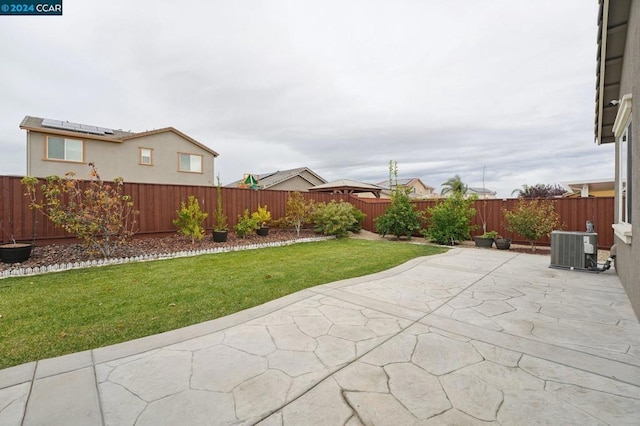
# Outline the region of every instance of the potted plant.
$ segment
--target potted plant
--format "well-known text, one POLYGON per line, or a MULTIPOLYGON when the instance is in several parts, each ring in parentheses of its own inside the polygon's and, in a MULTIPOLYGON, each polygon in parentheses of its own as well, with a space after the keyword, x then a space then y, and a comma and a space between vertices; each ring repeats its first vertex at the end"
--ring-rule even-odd
POLYGON ((8 236, 11 242, 0 244, 0 261, 7 263, 20 263, 29 259, 31 255, 34 244, 33 242, 17 242, 12 234, 7 233, 5 229, 2 228, 4 233, 8 236))
POLYGON ((227 241, 228 227, 227 216, 223 213, 222 193, 220 179, 219 174, 217 177, 217 184, 216 188, 217 198, 217 207, 214 216, 213 241, 217 243, 222 243, 227 241))
POLYGON ((475 243, 476 247, 487 248, 491 248, 497 235, 497 231, 490 231, 486 232, 480 236, 472 236, 475 243))
POLYGON ((269 228, 266 223, 271 220, 271 216, 266 204, 263 208, 258 204, 257 211, 252 213, 252 217, 256 222, 258 227, 256 233, 261 236, 267 236, 269 232, 269 228))
POLYGON ((500 250, 506 250, 510 248, 511 240, 503 237, 499 235, 497 235, 494 241, 495 243, 496 248, 500 250))

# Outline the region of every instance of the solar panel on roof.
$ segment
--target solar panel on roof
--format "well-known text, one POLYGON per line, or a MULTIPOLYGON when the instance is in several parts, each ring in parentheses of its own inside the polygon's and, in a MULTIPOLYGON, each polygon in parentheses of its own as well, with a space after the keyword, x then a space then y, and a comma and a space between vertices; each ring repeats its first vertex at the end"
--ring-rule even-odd
POLYGON ((43 119, 42 124, 45 127, 61 129, 66 129, 62 121, 49 119, 43 119))
POLYGON ((66 121, 55 120, 51 119, 43 119, 42 124, 43 127, 47 127, 83 133, 99 135, 114 134, 112 129, 89 125, 85 125, 83 124, 66 121))

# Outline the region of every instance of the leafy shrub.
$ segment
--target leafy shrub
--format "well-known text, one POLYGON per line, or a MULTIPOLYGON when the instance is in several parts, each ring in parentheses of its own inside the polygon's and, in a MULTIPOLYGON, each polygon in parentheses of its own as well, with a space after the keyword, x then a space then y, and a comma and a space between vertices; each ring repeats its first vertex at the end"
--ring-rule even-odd
POLYGON ((392 191, 391 196, 391 206, 380 216, 375 220, 376 231, 383 236, 390 234, 397 237, 406 236, 409 240, 414 232, 422 228, 423 217, 422 212, 417 211, 411 203, 408 193, 406 188, 400 187, 397 182, 398 174, 397 162, 390 161, 389 166, 389 187, 392 191))
POLYGON ((298 237, 300 234, 300 229, 305 225, 311 223, 313 214, 314 204, 313 200, 305 201, 305 200, 300 192, 293 192, 287 199, 285 210, 285 216, 278 222, 285 226, 294 226, 298 237))
POLYGON ((258 203, 257 211, 252 213, 252 218, 255 220, 259 227, 265 227, 267 223, 271 220, 271 214, 268 210, 267 205, 264 205, 264 207, 261 207, 258 203))
POLYGON ((186 237, 191 237, 191 244, 194 244, 195 240, 201 241, 205 237, 204 220, 208 217, 208 213, 202 212, 198 201, 194 195, 188 197, 188 204, 182 201, 180 210, 176 211, 177 219, 173 220, 173 224, 178 228, 178 232, 186 237))
POLYGON ((347 202, 333 200, 329 203, 321 203, 317 204, 313 211, 312 220, 314 224, 316 232, 319 232, 325 235, 334 235, 337 237, 343 237, 347 235, 349 231, 356 232, 361 229, 365 217, 364 213, 360 211, 351 204, 347 202))
POLYGON ((355 219, 355 221, 349 229, 349 231, 355 233, 359 233, 362 229, 363 224, 366 217, 366 214, 352 205, 352 213, 355 219))
POLYGON ((383 215, 377 218, 375 224, 377 232, 383 236, 390 234, 398 238, 402 236, 411 237, 415 231, 421 230, 422 226, 423 216, 421 212, 416 210, 412 204, 406 192, 399 190, 392 195, 392 199, 390 207, 385 211, 383 215))
POLYGON ((534 200, 524 200, 520 199, 512 211, 502 209, 506 224, 505 225, 507 230, 514 232, 526 238, 531 244, 532 251, 535 251, 535 241, 550 234, 554 230, 560 227, 560 219, 555 210, 553 201, 540 199, 534 200))
POLYGON ((238 215, 238 222, 234 228, 236 232, 237 236, 244 238, 246 235, 254 232, 258 229, 259 225, 258 221, 253 217, 250 214, 248 209, 245 210, 242 216, 238 215))
POLYGON ((470 239, 470 232, 477 227, 470 224, 476 213, 475 209, 471 207, 475 200, 474 198, 465 199, 462 193, 457 192, 453 192, 451 196, 441 201, 438 201, 433 207, 427 208, 428 220, 428 225, 424 235, 431 240, 439 244, 455 245, 455 241, 460 241, 470 239))
POLYGON ((81 239, 87 248, 108 258, 113 255, 118 246, 133 234, 137 224, 135 218, 139 213, 132 208, 134 204, 130 196, 123 194, 123 178, 115 178, 112 184, 102 181, 93 163, 88 163, 91 168, 90 179, 86 184, 77 178, 74 173, 67 173, 64 177, 52 176, 45 178, 45 183, 39 186, 38 178, 24 177, 21 182, 26 188, 26 194, 30 199, 30 208, 41 211, 54 225, 81 239), (42 197, 38 197, 38 186, 42 192, 42 197))
POLYGON ((498 234, 497 231, 487 231, 489 232, 485 232, 481 237, 482 238, 493 239, 498 238, 498 234))

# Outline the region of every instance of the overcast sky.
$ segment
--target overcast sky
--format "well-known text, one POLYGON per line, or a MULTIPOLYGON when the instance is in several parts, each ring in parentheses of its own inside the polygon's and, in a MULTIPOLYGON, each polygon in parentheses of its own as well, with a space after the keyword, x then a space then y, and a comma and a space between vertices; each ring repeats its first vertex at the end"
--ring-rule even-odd
POLYGON ((593 144, 597 16, 597 0, 316 0, 96 1, 64 0, 64 16, 0 17, 0 175, 26 173, 25 134, 18 125, 28 115, 134 131, 173 126, 220 153, 215 165, 224 184, 242 178, 243 173, 260 173, 306 166, 329 181, 344 178, 373 183, 387 179, 389 159, 398 162, 401 177, 418 177, 435 188, 457 173, 470 186, 482 187, 483 167, 486 186, 505 198, 522 185, 612 178, 614 173, 613 147, 593 144))

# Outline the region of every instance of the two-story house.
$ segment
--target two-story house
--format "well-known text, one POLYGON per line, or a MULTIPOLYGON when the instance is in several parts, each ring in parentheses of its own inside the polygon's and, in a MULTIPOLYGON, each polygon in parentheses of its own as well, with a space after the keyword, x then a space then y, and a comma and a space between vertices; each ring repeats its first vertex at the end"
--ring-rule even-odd
MULTIPOLYGON (((400 179, 397 179, 397 187, 407 190, 408 194, 411 199, 426 199, 437 198, 435 188, 425 184, 418 178, 406 178, 400 179)), ((389 184, 389 180, 379 182, 375 185, 384 188, 384 189, 381 195, 382 198, 390 198, 391 194, 391 191, 396 189, 396 185, 394 183, 390 189, 389 184)))
POLYGON ((214 159, 219 155, 214 150, 172 127, 137 133, 64 121, 26 116, 19 127, 27 132, 26 148, 27 152, 27 175, 38 177, 53 175, 61 176, 72 171, 80 178, 86 178, 89 171, 87 164, 91 162, 95 164, 102 177, 107 180, 120 176, 127 182, 194 185, 211 185, 214 181, 214 159))

